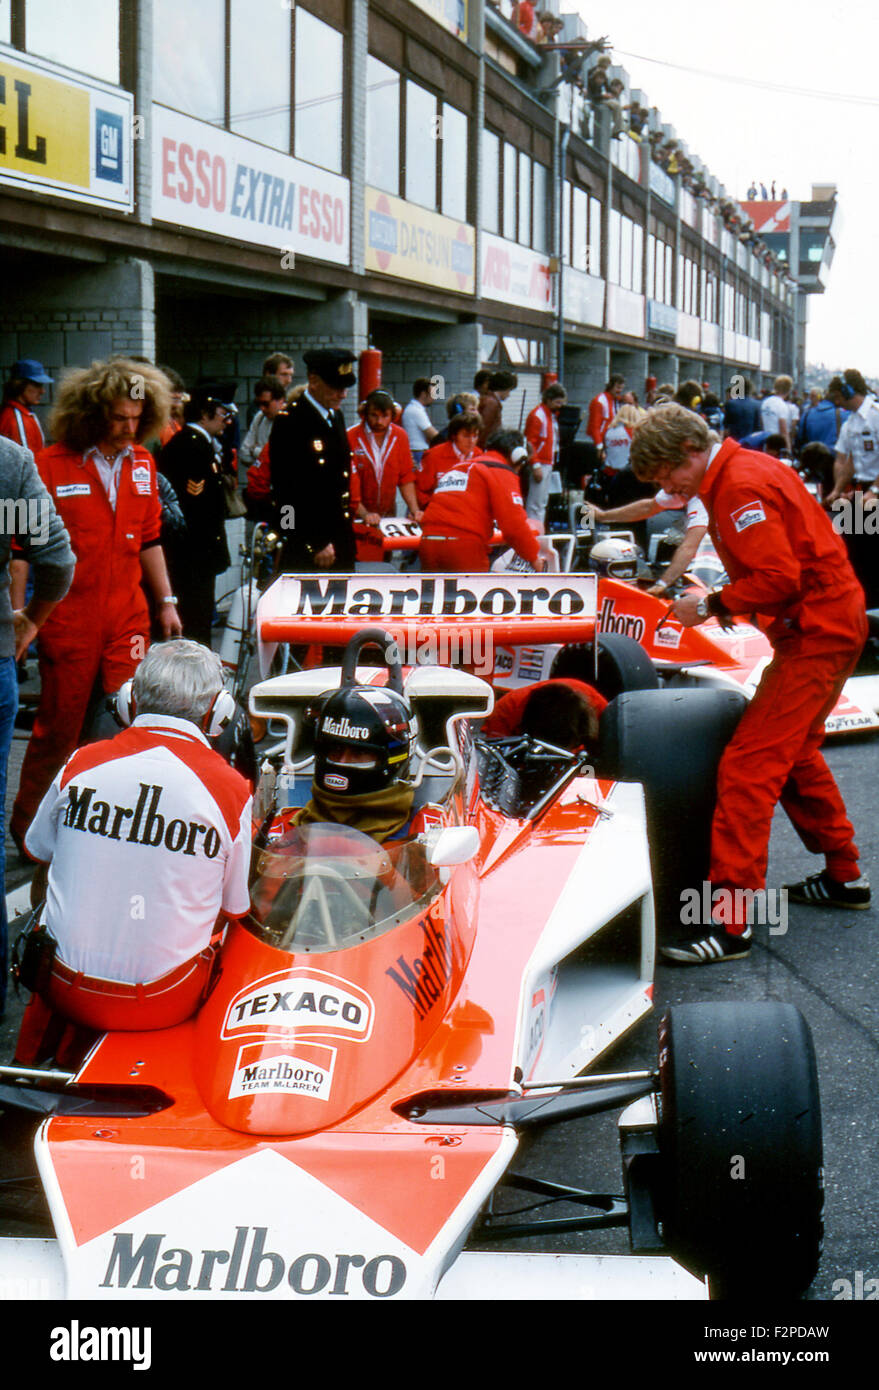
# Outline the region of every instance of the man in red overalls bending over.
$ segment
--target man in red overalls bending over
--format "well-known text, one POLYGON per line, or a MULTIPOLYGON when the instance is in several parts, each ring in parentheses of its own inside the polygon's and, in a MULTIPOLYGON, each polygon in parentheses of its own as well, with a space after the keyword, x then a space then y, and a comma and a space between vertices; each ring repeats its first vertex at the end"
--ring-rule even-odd
POLYGON ((708 510, 710 532, 730 582, 707 598, 686 594, 672 605, 675 618, 689 628, 714 615, 722 621, 757 612, 775 653, 721 760, 712 830, 710 876, 712 887, 730 890, 714 908, 707 935, 663 948, 665 958, 684 964, 704 964, 746 956, 752 942, 739 891, 764 889, 772 815, 779 799, 807 849, 825 856, 825 869, 786 889, 793 902, 860 910, 870 905, 870 888, 860 874, 853 831, 834 780, 820 752, 825 720, 855 665, 867 636, 864 595, 831 522, 790 467, 729 440, 714 445, 702 418, 675 404, 655 409, 635 430, 630 460, 635 475, 689 498, 698 494, 708 510))
POLYGON ((167 422, 170 404, 168 384, 161 372, 146 364, 116 359, 69 373, 62 382, 49 424, 56 442, 37 455, 37 467, 69 535, 77 563, 72 587, 42 628, 39 639, 40 703, 24 762, 10 830, 19 845, 53 777, 76 746, 98 681, 104 692, 116 691, 133 673, 149 644, 149 611, 140 580, 144 579, 154 598, 163 637, 179 636, 182 631, 159 539, 161 516, 154 459, 139 441, 157 436, 167 422))

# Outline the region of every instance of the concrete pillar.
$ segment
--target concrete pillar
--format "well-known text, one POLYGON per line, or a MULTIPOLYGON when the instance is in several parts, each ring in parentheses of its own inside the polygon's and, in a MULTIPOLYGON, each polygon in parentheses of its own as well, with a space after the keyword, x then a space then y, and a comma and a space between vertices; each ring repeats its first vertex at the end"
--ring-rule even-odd
POLYGON ((676 353, 649 353, 648 374, 656 377, 658 386, 669 384, 677 385, 679 374, 679 359, 676 353))
POLYGON ((611 374, 622 374, 626 380, 626 390, 634 391, 638 396, 639 400, 643 400, 644 396, 646 379, 649 374, 649 356, 647 350, 622 350, 611 348, 611 374))
POLYGON ((602 343, 584 344, 567 342, 565 353, 565 376, 562 384, 567 388, 569 404, 581 407, 584 413, 583 420, 584 427, 590 400, 604 389, 611 373, 610 347, 602 343))

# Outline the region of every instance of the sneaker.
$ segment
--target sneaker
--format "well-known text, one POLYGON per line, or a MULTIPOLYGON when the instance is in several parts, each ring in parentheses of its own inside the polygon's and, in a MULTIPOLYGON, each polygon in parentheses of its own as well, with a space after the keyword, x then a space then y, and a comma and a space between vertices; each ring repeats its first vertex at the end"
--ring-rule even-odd
POLYGON ((747 957, 750 951, 753 937, 751 928, 747 927, 742 934, 736 935, 728 933, 724 928, 719 926, 712 934, 701 938, 683 939, 669 946, 660 947, 662 957, 669 961, 679 964, 703 965, 747 957))
POLYGON ((843 883, 832 879, 826 869, 806 877, 803 881, 784 885, 790 901, 803 904, 859 910, 867 910, 871 904, 871 892, 868 880, 862 876, 856 881, 843 883))

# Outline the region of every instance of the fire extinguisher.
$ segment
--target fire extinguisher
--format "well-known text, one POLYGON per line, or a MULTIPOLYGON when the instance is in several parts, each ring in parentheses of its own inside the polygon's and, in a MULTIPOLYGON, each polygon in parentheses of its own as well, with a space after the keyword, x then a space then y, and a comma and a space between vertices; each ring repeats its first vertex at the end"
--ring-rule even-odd
POLYGON ((381 387, 382 375, 382 352, 376 348, 370 347, 360 353, 358 378, 359 388, 359 400, 363 401, 370 392, 381 387))

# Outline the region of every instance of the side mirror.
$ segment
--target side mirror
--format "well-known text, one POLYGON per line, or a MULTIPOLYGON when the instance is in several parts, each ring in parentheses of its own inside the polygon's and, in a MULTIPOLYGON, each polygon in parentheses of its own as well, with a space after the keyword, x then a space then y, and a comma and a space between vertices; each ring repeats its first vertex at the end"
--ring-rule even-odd
POLYGON ((479 850, 479 834, 476 826, 447 826, 429 833, 427 844, 427 862, 436 868, 446 868, 470 862, 479 850))

